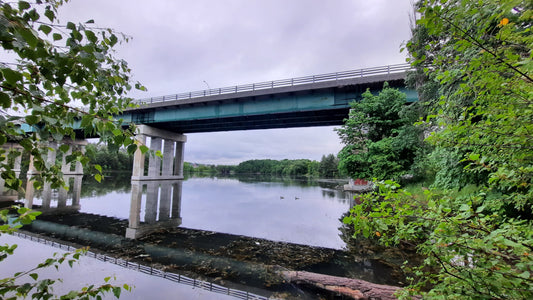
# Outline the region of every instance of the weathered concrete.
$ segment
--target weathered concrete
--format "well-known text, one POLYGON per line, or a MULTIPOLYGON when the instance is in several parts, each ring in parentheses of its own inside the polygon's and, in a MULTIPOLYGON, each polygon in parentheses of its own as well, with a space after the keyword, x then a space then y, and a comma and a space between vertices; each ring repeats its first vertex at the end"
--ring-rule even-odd
POLYGON ((135 239, 157 230, 164 228, 172 228, 181 225, 182 220, 180 214, 181 200, 182 180, 176 180, 172 181, 164 180, 154 180, 150 181, 132 181, 132 195, 130 207, 130 213, 128 227, 126 230, 126 238, 135 239), (141 222, 142 192, 144 184, 147 186, 146 201, 145 207, 144 222, 141 222))
MULTIPOLYGON (((65 181, 68 180, 69 176, 83 176, 83 165, 78 161, 74 162, 76 167, 72 168, 71 163, 66 163, 66 157, 72 154, 74 149, 83 152, 85 151, 85 146, 89 143, 85 140, 72 140, 67 138, 60 142, 69 146, 69 149, 65 153, 61 153, 62 157, 62 162, 61 171, 65 181)), ((27 174, 27 180, 24 205, 28 208, 32 208, 35 192, 32 178, 40 173, 34 168, 34 157, 30 154, 30 159, 29 168, 27 174)), ((55 141, 50 141, 47 146, 48 150, 46 155, 45 164, 48 168, 55 164, 58 153, 59 144, 55 141)), ((43 182, 42 199, 42 208, 45 209, 50 208, 52 197, 52 190, 49 182, 43 182)), ((66 206, 66 190, 62 189, 59 189, 58 194, 58 205, 62 206, 66 206)), ((79 206, 79 189, 81 189, 81 178, 79 179, 75 179, 75 185, 79 183, 79 188, 75 191, 78 195, 77 202, 79 206)))
POLYGON ((133 170, 131 181, 172 180, 183 179, 184 147, 186 140, 186 136, 181 134, 175 133, 168 131, 151 127, 146 125, 139 125, 136 137, 138 145, 146 145, 150 137, 150 149, 152 152, 149 157, 149 161, 148 174, 145 174, 144 166, 146 154, 138 148, 134 156, 133 170), (163 159, 154 153, 159 151, 162 153, 163 159))
MULTIPOLYGON (((11 169, 15 174, 17 178, 20 176, 21 168, 22 151, 22 147, 15 143, 6 143, 1 147, 6 151, 5 154, 6 162, 11 164, 11 169), (9 162, 9 156, 16 154, 17 153, 21 153, 15 156, 12 162, 9 162)), ((6 191, 4 190, 5 186, 5 180, 0 176, 0 201, 14 201, 18 199, 17 191, 8 190, 6 191)), ((0 172, 3 171, 1 168, 0 172)))

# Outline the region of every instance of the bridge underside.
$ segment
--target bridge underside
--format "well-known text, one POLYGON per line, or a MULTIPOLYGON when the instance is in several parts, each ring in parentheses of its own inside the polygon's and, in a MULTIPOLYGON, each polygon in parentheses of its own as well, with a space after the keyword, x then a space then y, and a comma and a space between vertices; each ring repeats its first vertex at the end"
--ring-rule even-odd
POLYGON ((244 130, 342 125, 349 112, 351 102, 361 100, 364 92, 368 89, 375 94, 383 88, 383 84, 386 80, 391 87, 395 87, 407 93, 407 102, 417 101, 416 91, 406 90, 402 74, 397 74, 393 77, 389 76, 380 78, 364 78, 364 82, 335 82, 273 89, 225 95, 216 95, 184 100, 179 100, 144 104, 139 108, 127 111, 122 116, 125 122, 132 122, 183 134, 190 133, 244 130))
POLYGON ((151 123, 150 126, 176 132, 190 133, 207 132, 227 131, 282 128, 306 127, 342 125, 344 120, 348 115, 349 109, 344 107, 343 108, 317 111, 305 111, 281 113, 263 114, 221 118, 197 119, 192 122, 188 120, 174 121, 162 123, 151 123))

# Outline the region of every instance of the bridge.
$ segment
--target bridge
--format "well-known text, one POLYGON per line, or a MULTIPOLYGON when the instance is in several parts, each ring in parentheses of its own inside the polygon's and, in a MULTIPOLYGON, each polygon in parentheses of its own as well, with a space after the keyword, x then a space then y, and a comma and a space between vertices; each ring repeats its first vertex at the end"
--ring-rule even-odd
MULTIPOLYGON (((413 102, 418 100, 416 91, 407 89, 405 85, 405 76, 410 67, 407 63, 387 66, 249 84, 137 100, 139 107, 125 111, 121 117, 127 123, 131 122, 139 125, 135 136, 141 145, 149 145, 153 152, 161 151, 164 156, 149 155, 148 168, 145 169, 146 154, 139 150, 135 151, 132 174, 132 190, 130 223, 126 237, 135 238, 154 228, 140 224, 139 213, 141 206, 142 191, 146 185, 150 195, 157 194, 161 186, 161 195, 171 193, 165 182, 180 182, 183 178, 184 148, 187 133, 280 128, 341 125, 348 116, 351 102, 361 100, 363 94, 367 89, 376 94, 381 90, 385 82, 407 94, 407 102, 413 102)), ((74 176, 76 182, 83 173, 81 164, 77 162, 72 166, 65 162, 65 155, 58 156, 59 143, 51 141, 47 144, 46 164, 54 165, 58 159, 62 159, 61 170, 66 178, 74 176)), ((33 207, 34 190, 31 178, 38 174, 33 165, 33 159, 30 155, 28 178, 25 194, 25 206, 33 207)), ((80 133, 80 137, 75 140, 64 139, 60 144, 69 144, 68 156, 74 147, 83 150, 87 137, 80 133)), ((15 159, 13 169, 20 173, 21 155, 15 159)), ((43 193, 48 196, 51 191, 50 183, 44 182, 43 193)), ((21 146, 13 144, 3 146, 9 151, 15 151, 21 146)), ((36 130, 23 124, 22 129, 28 132, 36 130)), ((0 195, 5 183, 0 177, 0 195)), ((60 196, 62 205, 65 201, 63 192, 60 196)), ((49 197, 45 197, 43 203, 48 203, 49 197)), ((179 192, 174 198, 179 200, 179 192)), ((74 207, 78 203, 73 200, 74 207)))
POLYGON ((342 125, 344 119, 348 117, 350 102, 360 100, 367 89, 376 93, 382 89, 384 82, 388 82, 389 86, 397 88, 406 93, 408 102, 417 101, 416 91, 407 89, 404 82, 406 73, 410 68, 410 64, 393 65, 272 81, 271 81, 191 92, 136 100, 140 107, 125 111, 122 116, 125 122, 132 122, 179 133, 188 133, 280 128, 342 125))

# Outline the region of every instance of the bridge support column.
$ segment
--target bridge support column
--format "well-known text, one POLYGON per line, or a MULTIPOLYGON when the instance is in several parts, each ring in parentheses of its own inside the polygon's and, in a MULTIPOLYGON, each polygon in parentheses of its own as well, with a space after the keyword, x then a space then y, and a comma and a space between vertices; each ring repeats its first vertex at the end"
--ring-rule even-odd
POLYGON ((150 137, 150 150, 154 152, 160 152, 162 156, 150 154, 148 161, 148 170, 145 174, 145 154, 139 149, 135 151, 132 176, 132 191, 130 209, 129 225, 126 231, 126 238, 135 239, 145 234, 164 227, 178 227, 181 223, 180 211, 181 203, 181 192, 183 173, 185 135, 174 133, 140 124, 136 138, 140 145, 146 145, 150 137), (147 188, 144 219, 141 223, 142 191, 145 184, 147 188))
POLYGON ((181 134, 175 133, 168 131, 150 127, 146 125, 140 125, 136 138, 141 145, 146 145, 148 136, 150 139, 150 149, 155 152, 161 152, 163 158, 157 155, 150 155, 149 158, 148 174, 145 174, 144 166, 145 162, 145 154, 139 149, 135 152, 133 166, 131 181, 156 180, 172 180, 183 179, 183 162, 184 144, 186 141, 186 136, 181 134))
POLYGON ((178 227, 182 221, 180 214, 181 208, 181 200, 182 180, 156 180, 154 181, 132 181, 132 197, 130 209, 129 224, 126 230, 126 238, 135 239, 154 231, 165 228, 178 227), (141 215, 142 190, 145 184, 147 187, 146 200, 144 216, 141 215), (145 222, 141 222, 143 216, 145 222))
MULTIPOLYGON (((64 139, 61 144, 68 144, 69 148, 66 153, 62 153, 62 159, 61 172, 63 173, 64 179, 68 180, 68 176, 79 175, 83 175, 83 165, 78 161, 76 161, 74 171, 70 163, 66 163, 66 157, 72 154, 73 149, 84 152, 87 141, 85 140, 74 141, 69 139, 64 139)), ((25 207, 32 208, 35 192, 32 177, 40 173, 35 169, 33 156, 30 156, 30 162, 27 174, 27 180, 25 198, 25 207)), ((45 166, 48 168, 55 164, 58 153, 57 149, 59 148, 58 142, 54 141, 50 141, 48 144, 48 151, 45 160, 45 166)), ((50 208, 52 193, 50 182, 43 182, 42 199, 42 209, 50 208)), ((60 199, 60 205, 63 205, 66 200, 67 191, 63 189, 59 191, 60 199)))
MULTIPOLYGON (((10 166, 12 171, 15 173, 15 177, 19 178, 21 170, 22 151, 22 147, 20 145, 13 143, 7 143, 1 146, 5 152, 1 155, 5 156, 5 163, 10 166)), ((5 180, 0 177, 0 201, 2 200, 9 201, 13 201, 17 200, 17 191, 4 191, 5 185, 5 180)), ((4 171, 1 168, 0 171, 4 171)))

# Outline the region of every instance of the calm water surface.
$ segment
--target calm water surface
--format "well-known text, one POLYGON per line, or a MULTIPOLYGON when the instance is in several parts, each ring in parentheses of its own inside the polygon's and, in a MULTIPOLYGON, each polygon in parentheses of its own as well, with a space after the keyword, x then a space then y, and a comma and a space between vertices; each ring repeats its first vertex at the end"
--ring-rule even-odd
MULTIPOLYGON (((346 245, 339 236, 340 216, 348 211, 352 202, 349 195, 335 189, 335 183, 323 183, 315 181, 291 179, 247 177, 231 178, 210 177, 205 178, 191 177, 183 181, 181 195, 181 209, 182 227, 220 232, 315 246, 341 249, 346 245)), ((80 212, 95 214, 124 219, 128 219, 131 199, 131 185, 129 176, 110 175, 100 184, 94 184, 91 179, 84 179, 80 204, 80 212)), ((141 211, 141 222, 146 211, 146 188, 144 189, 141 211)), ((34 204, 41 204, 37 198, 34 204)), ((52 200, 51 206, 58 205, 52 200)))
MULTIPOLYGON (((227 233, 308 245, 340 249, 344 248, 345 244, 339 236, 340 218, 342 214, 348 211, 352 202, 349 195, 335 189, 335 183, 322 183, 315 181, 273 178, 262 179, 257 177, 235 178, 203 178, 191 177, 181 183, 181 202, 179 214, 182 220, 181 227, 227 233)), ((227 299, 223 296, 188 287, 179 287, 155 277, 143 278, 144 274, 137 274, 125 269, 84 258, 82 263, 73 270, 64 270, 54 276, 74 279, 64 283, 63 287, 68 289, 77 288, 81 278, 71 274, 84 274, 84 282, 94 282, 111 274, 117 276, 121 282, 133 283, 137 288, 134 293, 126 297, 132 299, 143 299, 154 296, 152 287, 156 287, 162 299, 169 297, 165 293, 177 294, 189 299, 227 299)), ((129 219, 132 188, 129 175, 110 175, 100 184, 96 184, 90 179, 85 178, 81 189, 80 212, 124 219, 129 219)), ((29 267, 58 249, 50 250, 46 246, 3 235, 0 239, 1 243, 19 243, 18 257, 10 258, 12 265, 4 264, 0 277, 6 276, 23 268, 29 267), (37 249, 40 255, 28 255, 37 249), (31 261, 19 257, 32 256, 31 261)), ((140 218, 144 221, 144 217, 154 213, 154 206, 147 207, 148 189, 145 185, 142 197, 140 218)), ((66 204, 59 204, 59 192, 53 192, 51 198, 50 207, 54 208, 66 204)), ((163 205, 161 188, 158 193, 157 202, 158 219, 163 205)), ((34 204, 39 205, 43 204, 43 197, 37 193, 34 204)), ((71 190, 66 205, 72 205, 71 190)), ((42 274, 49 276, 54 274, 42 274)))

